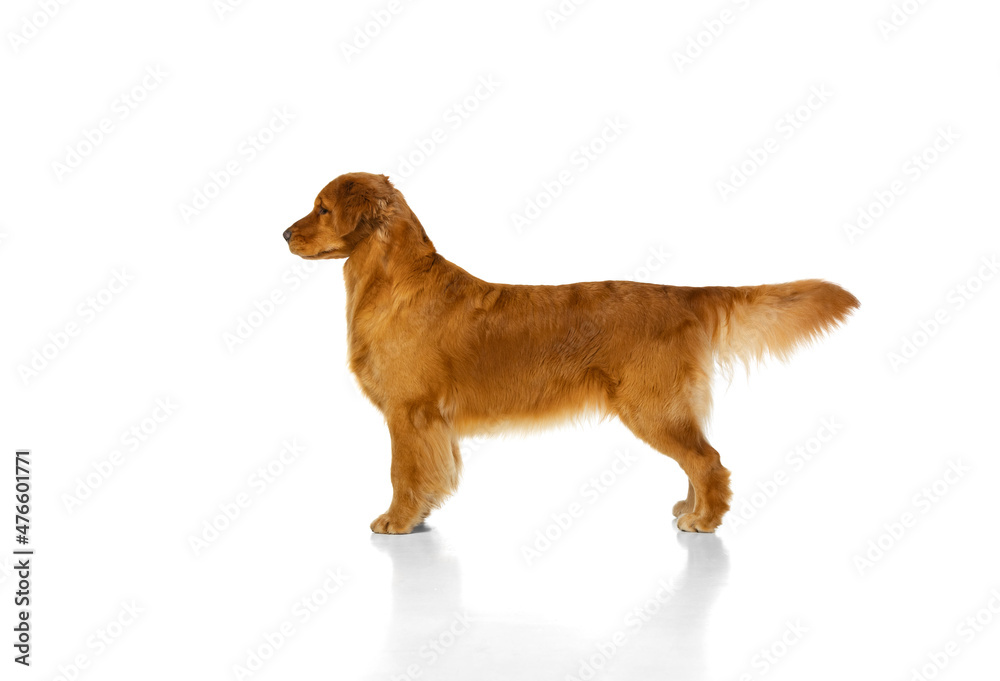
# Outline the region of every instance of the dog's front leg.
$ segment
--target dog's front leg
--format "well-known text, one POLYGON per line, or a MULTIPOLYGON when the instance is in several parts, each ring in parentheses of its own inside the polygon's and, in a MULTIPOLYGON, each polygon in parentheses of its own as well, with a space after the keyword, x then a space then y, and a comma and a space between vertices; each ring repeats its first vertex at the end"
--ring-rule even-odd
POLYGON ((435 405, 418 404, 390 410, 387 415, 392 445, 391 479, 393 488, 393 496, 389 509, 371 523, 372 531, 378 533, 407 534, 453 491, 457 485, 460 465, 451 430, 435 405))

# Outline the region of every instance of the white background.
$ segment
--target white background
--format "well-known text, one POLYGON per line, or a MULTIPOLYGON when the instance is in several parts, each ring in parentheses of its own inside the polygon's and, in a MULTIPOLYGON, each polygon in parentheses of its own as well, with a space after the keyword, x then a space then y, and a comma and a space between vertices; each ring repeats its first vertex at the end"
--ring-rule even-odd
POLYGON ((278 678, 581 678, 581 664, 604 667, 593 678, 758 679, 977 678, 998 667, 1000 556, 996 542, 997 307, 1000 285, 983 261, 1000 255, 996 212, 1000 6, 986 1, 906 3, 907 14, 889 2, 586 2, 554 23, 554 2, 463 3, 456 0, 389 3, 246 2, 222 13, 212 2, 51 4, 15 0, 3 7, 0 253, 1 451, 32 448, 33 665, 13 664, 12 465, 3 466, 2 649, 4 679, 278 678), (538 435, 466 443, 464 481, 455 496, 410 537, 372 537, 367 524, 389 504, 389 439, 381 417, 361 396, 346 368, 344 298, 339 262, 323 261, 307 272, 280 238, 333 176, 357 170, 390 174, 444 256, 486 280, 531 284, 627 278, 682 285, 746 285, 821 276, 849 288, 863 304, 846 325, 791 360, 718 382, 710 439, 733 474, 734 507, 716 536, 679 535, 669 512, 687 488, 679 466, 640 443, 618 422, 578 425, 538 435), (290 626, 271 658, 249 676, 236 672, 286 622, 290 626), (634 460, 601 494, 587 486, 625 452, 634 460), (356 53, 344 54, 376 12, 385 24, 356 53), (878 215, 865 230, 848 235, 861 210, 878 215), (625 129, 609 142, 597 141, 610 118, 625 129), (514 226, 533 201, 545 206, 527 226, 514 226), (584 510, 563 529, 556 523, 575 502, 584 510), (183 214, 199 193, 211 195, 197 215, 183 214), (819 444, 823 419, 838 424, 835 436, 819 444), (304 622, 301 598, 323 602, 304 622), (797 446, 816 452, 804 466, 793 452, 797 446), (978 615, 983 623, 973 637, 963 620, 978 615), (280 464, 285 442, 303 451, 280 464), (258 468, 280 471, 262 486, 258 468), (117 271, 129 282, 105 291, 117 271), (594 149, 584 169, 578 148, 594 149))

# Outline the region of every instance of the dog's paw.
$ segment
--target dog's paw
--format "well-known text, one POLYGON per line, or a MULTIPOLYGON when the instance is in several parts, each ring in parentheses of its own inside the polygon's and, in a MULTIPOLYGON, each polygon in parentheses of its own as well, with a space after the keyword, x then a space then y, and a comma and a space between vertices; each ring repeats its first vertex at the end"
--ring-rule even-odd
POLYGON ((673 508, 672 513, 674 517, 679 517, 685 514, 690 513, 693 509, 693 504, 686 499, 684 499, 676 503, 673 508))
POLYGON ((678 517, 677 522, 678 529, 687 532, 713 533, 720 523, 717 521, 713 522, 706 518, 697 515, 693 513, 686 513, 678 517))
POLYGON ((407 523, 401 522, 396 518, 387 512, 382 514, 371 523, 370 528, 374 533, 383 534, 407 534, 411 532, 412 528, 415 523, 407 523))

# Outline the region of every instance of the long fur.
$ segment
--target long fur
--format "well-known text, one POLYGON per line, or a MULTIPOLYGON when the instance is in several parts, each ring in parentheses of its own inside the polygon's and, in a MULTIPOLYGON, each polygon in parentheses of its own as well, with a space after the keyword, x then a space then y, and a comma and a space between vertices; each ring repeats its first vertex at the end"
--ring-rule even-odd
POLYGON ((585 413, 617 417, 641 439, 678 462, 689 478, 688 496, 673 507, 680 530, 713 532, 730 506, 729 472, 702 433, 711 403, 711 381, 716 364, 751 363, 768 354, 784 359, 798 345, 811 340, 843 320, 859 302, 837 285, 811 280, 765 286, 692 288, 619 281, 579 283, 560 286, 528 286, 491 283, 477 278, 439 255, 416 216, 385 176, 355 173, 338 177, 318 194, 312 211, 285 232, 291 252, 307 259, 347 258, 344 273, 347 295, 348 361, 366 395, 385 416, 391 434, 393 499, 388 510, 372 523, 373 532, 407 533, 456 489, 461 469, 459 438, 469 435, 543 426, 585 413))
POLYGON ((809 279, 780 284, 736 287, 705 287, 692 290, 692 303, 707 329, 716 361, 729 372, 736 361, 748 367, 760 363, 767 354, 785 362, 796 349, 813 341, 846 319, 860 303, 854 296, 836 284, 816 279, 809 279))

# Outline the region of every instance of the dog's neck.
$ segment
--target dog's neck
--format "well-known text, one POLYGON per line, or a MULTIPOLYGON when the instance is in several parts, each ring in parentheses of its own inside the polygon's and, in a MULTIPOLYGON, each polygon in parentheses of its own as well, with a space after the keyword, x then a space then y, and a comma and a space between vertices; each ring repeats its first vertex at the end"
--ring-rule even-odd
POLYGON ((419 221, 410 209, 404 203, 393 216, 355 247, 345 262, 344 275, 348 298, 348 317, 353 317, 359 306, 381 290, 390 290, 395 282, 415 276, 427 271, 441 260, 419 221))

